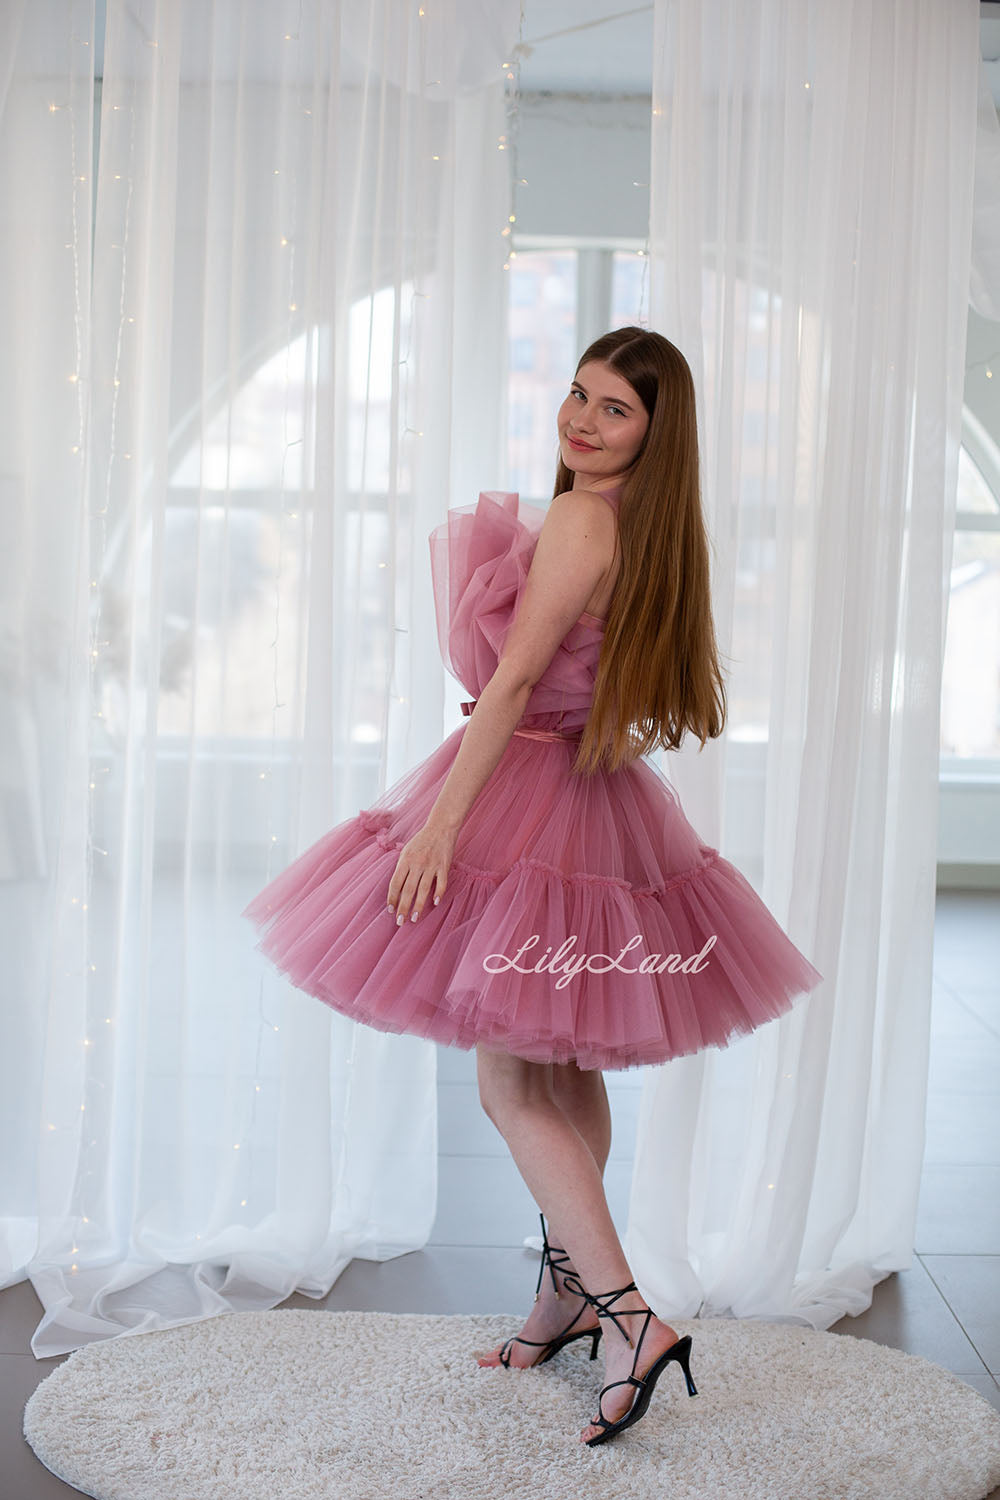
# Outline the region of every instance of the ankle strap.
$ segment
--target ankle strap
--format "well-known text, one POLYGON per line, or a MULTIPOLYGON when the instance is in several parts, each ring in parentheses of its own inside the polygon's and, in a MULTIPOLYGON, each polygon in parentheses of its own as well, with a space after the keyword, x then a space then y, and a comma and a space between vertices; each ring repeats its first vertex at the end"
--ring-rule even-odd
MULTIPOLYGON (((610 1317, 618 1330, 631 1346, 633 1340, 618 1321, 618 1316, 609 1308, 612 1302, 631 1291, 639 1291, 633 1280, 626 1286, 614 1292, 595 1294, 588 1293, 576 1273, 564 1273, 564 1281, 568 1289, 585 1298, 596 1310, 599 1317, 610 1317)), ((647 1309, 634 1309, 634 1314, 650 1311, 647 1309)), ((628 1313, 621 1313, 620 1316, 628 1316, 628 1313)))
MULTIPOLYGON (((555 1263, 553 1259, 553 1251, 547 1239, 544 1215, 541 1211, 539 1215, 541 1224, 543 1244, 542 1255, 535 1295, 537 1301, 546 1265, 548 1266, 556 1296, 559 1296, 559 1288, 555 1273, 555 1263)), ((570 1258, 566 1252, 557 1246, 554 1253, 563 1257, 559 1264, 560 1269, 569 1263, 570 1258)), ((564 1282, 567 1275, 572 1274, 563 1270, 564 1282)))

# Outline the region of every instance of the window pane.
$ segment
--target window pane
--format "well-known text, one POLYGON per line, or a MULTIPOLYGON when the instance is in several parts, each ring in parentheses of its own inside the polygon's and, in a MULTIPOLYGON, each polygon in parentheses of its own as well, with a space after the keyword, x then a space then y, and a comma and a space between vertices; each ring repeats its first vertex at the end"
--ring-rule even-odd
POLYGON ((648 327, 648 284, 647 279, 648 261, 646 256, 637 252, 619 250, 614 252, 612 279, 612 302, 610 327, 615 328, 633 325, 648 327))
POLYGON ((171 487, 222 491, 240 489, 285 489, 293 494, 314 483, 310 451, 304 441, 304 423, 316 390, 320 339, 315 327, 266 361, 213 416, 176 465, 168 480, 171 487))
POLYGON ((982 513, 995 514, 1000 510, 1000 501, 990 487, 978 466, 972 458, 967 449, 963 446, 959 451, 957 502, 958 511, 970 511, 982 513))
POLYGON ((509 486, 528 501, 547 502, 552 494, 558 457, 556 414, 568 390, 576 367, 576 251, 526 251, 517 252, 510 269, 510 346, 508 404, 509 409, 508 450, 509 486))
POLYGON ((944 754, 963 757, 994 757, 1000 755, 1000 532, 955 531, 942 689, 941 722, 941 750, 944 754))
MULTIPOLYGON (((233 737, 298 737, 302 731, 301 635, 310 516, 306 513, 276 516, 257 509, 175 505, 167 508, 163 541, 163 641, 157 715, 157 734, 233 737)), ((140 558, 142 578, 151 577, 148 554, 152 534, 147 534, 140 558)), ((114 699, 104 707, 113 719, 114 699)))
MULTIPOLYGON (((414 294, 412 281, 405 281, 398 295, 393 287, 385 287, 352 305, 349 326, 349 400, 346 430, 348 487, 353 491, 386 495, 390 482, 389 465, 394 453, 392 425, 394 361, 393 354, 394 331, 398 316, 400 349, 398 422, 401 426, 406 416, 409 373, 406 362, 409 351, 414 294)), ((410 485, 405 463, 400 463, 397 476, 404 491, 410 485)))

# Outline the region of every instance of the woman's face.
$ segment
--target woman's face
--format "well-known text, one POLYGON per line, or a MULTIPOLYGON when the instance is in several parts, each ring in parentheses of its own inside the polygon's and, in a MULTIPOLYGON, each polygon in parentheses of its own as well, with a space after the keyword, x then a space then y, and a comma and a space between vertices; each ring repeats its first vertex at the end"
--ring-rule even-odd
POLYGON ((558 413, 557 422, 561 456, 566 465, 574 474, 573 489, 607 485, 608 481, 622 479, 638 455, 649 425, 649 416, 635 389, 602 361, 590 361, 581 366, 558 413))

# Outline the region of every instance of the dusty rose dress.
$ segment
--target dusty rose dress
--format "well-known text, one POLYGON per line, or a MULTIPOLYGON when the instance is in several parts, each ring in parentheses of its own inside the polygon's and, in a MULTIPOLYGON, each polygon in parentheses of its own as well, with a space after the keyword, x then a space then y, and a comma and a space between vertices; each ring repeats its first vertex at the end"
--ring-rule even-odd
MULTIPOLYGON (((442 902, 398 927, 385 899, 400 849, 423 824, 457 755, 466 723, 369 807, 330 830, 255 897, 244 913, 262 930, 258 946, 294 985, 346 1015, 387 1032, 407 1032, 468 1049, 479 1041, 534 1061, 576 1061, 581 1068, 617 1069, 660 1061, 727 1043, 782 1014, 823 979, 787 936, 741 873, 696 834, 667 778, 641 757, 615 773, 571 774, 575 744, 590 708, 603 632, 603 621, 586 613, 574 624, 533 691, 519 725, 461 827, 442 902)), ((475 506, 455 507, 429 537, 441 655, 473 699, 492 675, 522 591, 545 512, 510 493, 483 492, 475 506)), ((617 507, 620 491, 605 495, 617 507)))

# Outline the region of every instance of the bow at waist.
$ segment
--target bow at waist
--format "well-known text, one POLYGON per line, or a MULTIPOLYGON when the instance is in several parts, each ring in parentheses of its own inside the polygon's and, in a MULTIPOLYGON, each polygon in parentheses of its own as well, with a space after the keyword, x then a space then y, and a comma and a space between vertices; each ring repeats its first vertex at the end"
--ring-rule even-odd
MULTIPOLYGON (((568 734, 553 730, 527 727, 518 727, 513 730, 515 735, 549 741, 555 741, 559 740, 577 742, 582 738, 582 731, 572 734, 568 734)), ((467 716, 471 715, 477 700, 468 700, 461 703, 462 712, 467 716)))

